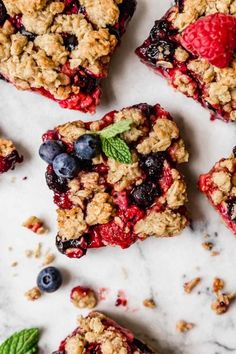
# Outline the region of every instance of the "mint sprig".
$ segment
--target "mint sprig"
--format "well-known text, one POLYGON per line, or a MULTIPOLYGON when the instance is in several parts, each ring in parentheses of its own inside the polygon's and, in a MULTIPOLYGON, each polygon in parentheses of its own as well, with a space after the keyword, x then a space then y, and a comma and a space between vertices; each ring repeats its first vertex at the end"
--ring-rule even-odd
POLYGON ((32 354, 37 352, 38 350, 39 333, 39 329, 37 328, 32 328, 30 329, 25 329, 19 332, 15 333, 3 342, 0 346, 0 354, 32 354))
POLYGON ((101 137, 102 147, 102 149, 104 153, 107 157, 111 158, 121 163, 127 164, 131 164, 132 162, 132 158, 130 150, 127 144, 120 138, 116 136, 108 139, 101 137))
POLYGON ((116 135, 121 134, 131 129, 132 120, 128 120, 123 120, 110 125, 97 133, 100 137, 102 145, 102 149, 104 153, 107 157, 111 158, 121 163, 128 164, 132 164, 132 157, 130 149, 126 142, 116 135))
POLYGON ((132 120, 128 120, 122 120, 113 124, 112 124, 97 133, 103 138, 107 138, 106 139, 112 138, 129 130, 132 123, 132 120))

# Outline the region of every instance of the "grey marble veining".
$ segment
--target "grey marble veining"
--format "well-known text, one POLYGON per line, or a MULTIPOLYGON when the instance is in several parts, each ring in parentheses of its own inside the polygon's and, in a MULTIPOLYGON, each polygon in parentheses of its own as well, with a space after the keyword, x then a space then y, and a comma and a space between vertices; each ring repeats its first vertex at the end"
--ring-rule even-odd
POLYGON ((80 260, 70 260, 57 253, 55 265, 59 266, 66 276, 66 281, 62 289, 53 295, 46 295, 34 303, 27 302, 23 295, 25 291, 34 286, 36 277, 42 262, 27 259, 24 254, 24 250, 34 248, 38 242, 42 243, 44 250, 50 249, 56 252, 54 244, 54 237, 56 230, 55 213, 51 195, 44 182, 45 165, 38 158, 37 154, 41 133, 61 122, 78 119, 90 120, 90 116, 75 112, 62 110, 54 104, 39 96, 24 92, 17 92, 12 86, 0 81, 0 129, 1 133, 14 139, 25 156, 25 162, 14 171, 0 177, 0 338, 3 339, 16 330, 31 326, 39 326, 42 330, 40 346, 42 354, 50 354, 64 337, 76 326, 76 318, 80 313, 70 302, 69 295, 71 288, 78 284, 88 285, 98 289, 103 287, 108 289, 107 300, 100 303, 97 309, 105 312, 129 327, 164 354, 219 354, 236 353, 236 303, 224 316, 216 316, 210 308, 213 296, 209 289, 215 276, 222 277, 226 282, 226 291, 236 291, 236 240, 225 227, 205 199, 197 190, 196 183, 199 174, 208 170, 216 160, 224 156, 228 156, 236 142, 236 126, 218 121, 211 122, 208 113, 196 103, 171 90, 163 79, 156 76, 140 63, 133 52, 146 36, 154 20, 162 15, 169 5, 169 1, 139 0, 138 9, 120 48, 117 52, 113 61, 109 78, 104 84, 104 94, 101 106, 93 119, 99 118, 107 111, 141 102, 160 103, 173 114, 181 128, 191 154, 190 163, 183 167, 189 186, 189 207, 193 221, 192 228, 187 229, 181 236, 171 239, 157 239, 151 238, 124 251, 117 248, 108 248, 88 252, 88 256, 80 260), (21 223, 32 214, 42 217, 50 228, 49 236, 36 236, 21 227, 21 223), (191 295, 186 295, 183 291, 183 282, 198 276, 203 280, 191 295), (192 322, 197 326, 187 334, 176 333, 175 322, 181 319, 192 322), (214 242, 216 250, 220 250, 220 256, 212 257, 201 245, 207 233, 214 242), (128 300, 127 308, 114 306, 118 290, 124 290, 128 300), (154 297, 158 305, 156 309, 152 310, 142 307, 142 301, 150 296, 154 297), (9 266, 15 260, 20 264, 14 268, 9 266), (13 247, 12 251, 7 250, 9 246, 13 247), (24 175, 29 178, 23 181, 24 175))

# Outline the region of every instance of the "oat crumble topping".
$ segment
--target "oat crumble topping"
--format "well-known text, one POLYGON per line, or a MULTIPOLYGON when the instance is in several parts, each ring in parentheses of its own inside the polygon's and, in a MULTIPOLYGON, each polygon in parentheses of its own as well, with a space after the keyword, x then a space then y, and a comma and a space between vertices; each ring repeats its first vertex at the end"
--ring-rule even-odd
POLYGON ((16 149, 12 141, 1 138, 0 139, 0 157, 6 157, 12 153, 12 152, 16 150, 16 149))
POLYGON ((153 309, 157 307, 156 302, 155 303, 154 299, 150 298, 152 299, 146 299, 143 301, 143 305, 148 308, 153 309))
POLYGON ((218 278, 214 278, 213 285, 213 291, 214 293, 218 293, 219 291, 223 290, 224 286, 225 286, 225 282, 222 279, 218 278))
POLYGON ((79 288, 74 288, 71 293, 71 300, 73 304, 77 307, 81 309, 86 308, 91 309, 97 306, 97 298, 95 292, 92 290, 93 289, 77 287, 79 288))
POLYGON ((35 216, 32 216, 28 218, 23 224, 24 227, 27 228, 33 232, 37 234, 44 234, 48 232, 47 227, 46 229, 42 220, 35 216))

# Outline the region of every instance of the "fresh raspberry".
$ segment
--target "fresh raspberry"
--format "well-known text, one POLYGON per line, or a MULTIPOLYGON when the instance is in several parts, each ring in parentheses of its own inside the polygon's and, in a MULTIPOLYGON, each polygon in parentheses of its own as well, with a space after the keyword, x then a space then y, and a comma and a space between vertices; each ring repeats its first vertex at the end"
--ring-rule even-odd
POLYGON ((227 67, 233 56, 233 54, 236 48, 236 18, 230 15, 218 13, 201 18, 186 28, 182 34, 181 43, 185 48, 193 54, 208 60, 212 64, 220 68, 227 67))

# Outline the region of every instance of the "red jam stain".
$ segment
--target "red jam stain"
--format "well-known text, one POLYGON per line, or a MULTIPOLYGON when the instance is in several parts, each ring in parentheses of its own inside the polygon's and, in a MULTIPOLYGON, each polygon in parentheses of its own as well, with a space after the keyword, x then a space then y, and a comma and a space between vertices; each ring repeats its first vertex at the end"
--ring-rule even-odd
POLYGON ((101 301, 105 301, 107 298, 109 291, 107 288, 99 288, 98 291, 98 300, 101 301))
POLYGON ((118 293, 116 301, 115 306, 120 307, 118 306, 126 307, 128 305, 128 301, 126 297, 125 292, 121 290, 119 290, 118 293))
POLYGON ((54 196, 54 202, 59 208, 66 209, 71 209, 73 205, 72 204, 72 203, 69 198, 67 193, 55 193, 54 196))

